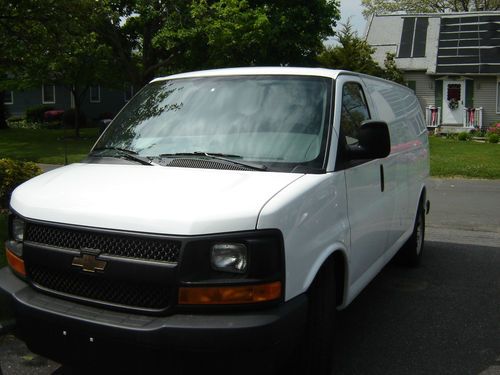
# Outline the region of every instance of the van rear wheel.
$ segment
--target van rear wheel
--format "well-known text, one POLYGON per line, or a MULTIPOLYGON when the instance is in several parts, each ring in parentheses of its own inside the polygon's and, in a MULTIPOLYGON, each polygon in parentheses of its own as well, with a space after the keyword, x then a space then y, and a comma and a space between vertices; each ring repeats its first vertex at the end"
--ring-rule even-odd
POLYGON ((410 237, 400 250, 397 256, 398 262, 409 266, 417 266, 420 264, 423 250, 424 246, 425 230, 425 211, 423 203, 421 202, 417 211, 417 213, 412 234, 410 237))

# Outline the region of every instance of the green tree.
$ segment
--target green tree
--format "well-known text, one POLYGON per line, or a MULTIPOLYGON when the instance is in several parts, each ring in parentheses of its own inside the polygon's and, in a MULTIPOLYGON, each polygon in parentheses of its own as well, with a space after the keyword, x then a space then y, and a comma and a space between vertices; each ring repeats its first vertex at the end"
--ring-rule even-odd
POLYGON ((325 47, 323 51, 317 56, 317 60, 322 67, 336 69, 342 69, 376 76, 404 84, 403 72, 397 68, 395 61, 395 54, 387 53, 383 68, 379 66, 372 56, 375 50, 363 39, 359 38, 348 20, 347 24, 343 24, 341 29, 336 38, 339 45, 331 47, 325 47))
POLYGON ((362 0, 363 12, 364 17, 367 18, 374 14, 382 14, 403 11, 407 13, 442 13, 447 11, 460 12, 477 11, 500 10, 500 0, 362 0))
POLYGON ((372 56, 374 49, 364 40, 358 37, 349 21, 343 25, 336 38, 339 44, 332 47, 326 47, 321 54, 318 55, 317 60, 322 67, 328 68, 348 70, 378 76, 383 76, 383 69, 373 60, 372 56))
POLYGON ((248 65, 312 64, 317 53, 321 50, 323 40, 334 34, 333 28, 339 18, 339 4, 337 0, 197 0, 188 1, 174 0, 169 1, 151 0, 107 0, 98 28, 100 35, 112 47, 121 67, 133 84, 141 86, 157 75, 195 69, 248 65))
MULTIPOLYGON (((110 48, 100 40, 99 36, 93 31, 94 17, 101 9, 99 3, 91 0, 81 0, 77 2, 70 0, 22 0, 12 1, 0 0, 2 11, 0 18, 0 48, 2 52, 0 71, 0 91, 7 89, 22 89, 46 83, 65 83, 74 95, 76 112, 80 109, 81 97, 89 86, 114 76, 109 68, 112 61, 110 48)), ((75 135, 79 136, 78 116, 75 116, 75 135)), ((0 123, 2 123, 2 113, 0 113, 0 123)))
POLYGON ((100 84, 104 84, 109 87, 119 83, 119 77, 112 68, 112 55, 111 48, 101 41, 96 33, 81 27, 81 25, 73 25, 74 29, 70 37, 63 38, 60 42, 61 50, 57 53, 47 59, 47 67, 43 75, 49 80, 55 83, 64 84, 72 94, 75 112, 74 121, 75 136, 79 138, 80 132, 80 116, 75 114, 81 113, 81 104, 84 96, 88 94, 88 90, 91 85, 100 84))
POLYGON ((402 84, 404 84, 404 80, 403 73, 397 66, 395 60, 395 54, 388 52, 384 61, 384 67, 382 75, 383 78, 402 84))
MULTIPOLYGON (((39 56, 51 54, 51 46, 56 46, 57 34, 59 30, 51 23, 59 12, 53 1, 20 0, 14 1, 0 0, 0 96, 1 100, 0 105, 0 129, 7 129, 6 121, 7 111, 3 101, 4 94, 8 90, 22 88, 28 86, 27 78, 35 74, 29 74, 27 70, 28 66, 35 73, 40 61, 39 56)), ((61 7, 64 11, 66 3, 61 0, 61 7)))
POLYGON ((75 106, 79 107, 79 97, 91 83, 103 83, 104 78, 111 81, 121 72, 121 81, 127 81, 139 88, 157 75, 195 69, 244 65, 306 65, 314 63, 315 57, 322 48, 323 39, 334 34, 333 28, 339 18, 339 4, 336 0, 88 0, 0 0, 0 48, 8 54, 0 56, 0 77, 4 77, 0 84, 0 89, 28 87, 44 82, 64 83, 74 91, 75 106), (10 84, 7 77, 16 77, 10 84))

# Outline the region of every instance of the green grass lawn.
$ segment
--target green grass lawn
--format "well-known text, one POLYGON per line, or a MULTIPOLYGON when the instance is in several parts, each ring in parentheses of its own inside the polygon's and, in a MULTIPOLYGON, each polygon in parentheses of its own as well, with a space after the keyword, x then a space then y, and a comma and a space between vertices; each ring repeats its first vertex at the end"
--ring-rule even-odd
POLYGON ((479 143, 472 141, 461 141, 437 137, 429 137, 430 142, 431 162, 431 176, 442 177, 461 177, 472 178, 495 179, 500 179, 500 144, 479 143))
POLYGON ((80 130, 81 137, 78 139, 73 139, 74 130, 58 130, 40 129, 36 130, 28 129, 9 129, 0 131, 0 157, 26 161, 31 161, 50 164, 64 164, 64 153, 65 147, 67 147, 68 163, 77 162, 85 157, 96 140, 98 136, 98 128, 89 128, 80 130), (65 143, 65 136, 68 137, 65 143))

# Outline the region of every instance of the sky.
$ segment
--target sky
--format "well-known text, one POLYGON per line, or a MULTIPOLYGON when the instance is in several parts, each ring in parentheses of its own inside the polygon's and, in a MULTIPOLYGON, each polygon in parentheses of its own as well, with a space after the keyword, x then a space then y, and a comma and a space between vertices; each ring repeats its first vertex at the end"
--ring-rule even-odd
MULTIPOLYGON (((342 24, 346 23, 349 18, 354 30, 357 32, 359 37, 363 37, 365 29, 366 22, 362 14, 361 0, 340 0, 340 5, 341 19, 337 23, 336 31, 340 29, 342 24)), ((328 46, 336 45, 337 43, 334 38, 328 38, 324 44, 328 46)))
POLYGON ((353 25, 354 29, 358 32, 358 36, 363 37, 366 22, 363 17, 362 13, 361 0, 340 0, 341 6, 341 19, 339 23, 346 23, 350 16, 351 25, 353 25))

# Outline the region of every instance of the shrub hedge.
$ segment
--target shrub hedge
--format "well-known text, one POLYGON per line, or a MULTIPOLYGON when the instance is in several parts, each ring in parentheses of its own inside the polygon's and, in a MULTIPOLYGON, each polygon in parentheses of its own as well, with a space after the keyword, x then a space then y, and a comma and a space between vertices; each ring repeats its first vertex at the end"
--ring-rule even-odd
POLYGON ((38 106, 29 107, 26 111, 26 120, 29 122, 41 123, 44 122, 44 114, 45 112, 50 110, 54 110, 54 106, 44 105, 36 105, 38 106))
POLYGON ((35 162, 23 162, 2 158, 0 161, 0 208, 8 208, 11 194, 17 186, 31 178, 42 173, 42 171, 35 162))
POLYGON ((495 133, 492 133, 488 135, 488 142, 491 143, 499 143, 500 139, 500 137, 499 135, 495 133))

